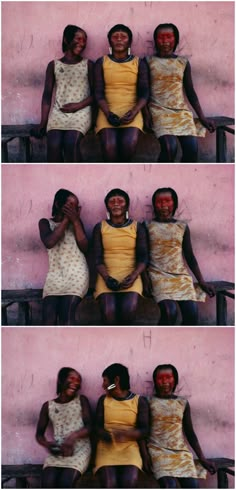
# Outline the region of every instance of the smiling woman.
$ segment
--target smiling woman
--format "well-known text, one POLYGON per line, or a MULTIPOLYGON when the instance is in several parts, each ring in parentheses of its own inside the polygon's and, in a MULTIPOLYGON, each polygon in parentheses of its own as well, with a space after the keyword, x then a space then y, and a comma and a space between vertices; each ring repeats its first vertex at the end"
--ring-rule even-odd
POLYGON ((43 404, 40 414, 36 432, 36 438, 38 442, 48 450, 50 454, 46 459, 44 464, 42 482, 43 488, 72 488, 77 479, 86 471, 90 460, 91 450, 89 438, 91 430, 91 409, 87 398, 83 395, 78 396, 78 392, 81 386, 81 376, 75 369, 68 367, 64 367, 59 370, 57 381, 57 391, 58 397, 43 404), (53 425, 54 437, 53 441, 48 441, 45 436, 45 432, 50 421, 53 425))

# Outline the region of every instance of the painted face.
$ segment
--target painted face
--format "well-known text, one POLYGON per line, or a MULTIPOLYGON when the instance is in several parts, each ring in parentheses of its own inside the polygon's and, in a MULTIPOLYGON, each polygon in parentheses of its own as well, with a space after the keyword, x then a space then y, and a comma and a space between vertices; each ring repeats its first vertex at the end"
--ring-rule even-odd
POLYGON ((154 205, 155 213, 157 217, 160 221, 167 221, 171 219, 173 215, 174 207, 174 203, 173 198, 171 192, 163 192, 156 194, 154 205))
POLYGON ((157 371, 155 379, 155 385, 157 389, 158 394, 162 397, 169 396, 173 393, 175 382, 174 376, 172 370, 173 369, 161 369, 157 371))
POLYGON ((130 45, 130 43, 128 33, 127 33, 123 31, 115 31, 111 36, 110 40, 110 44, 112 48, 113 52, 122 52, 128 50, 128 48, 130 45))
POLYGON ((161 56, 166 57, 164 56, 169 56, 173 53, 176 41, 175 38, 174 32, 172 28, 162 28, 158 30, 156 35, 156 39, 155 39, 158 52, 161 56))
POLYGON ((107 205, 107 208, 111 215, 112 216, 116 217, 120 216, 125 215, 126 209, 127 211, 127 206, 126 201, 124 197, 119 195, 117 195, 109 198, 107 205))
POLYGON ((70 371, 66 379, 63 387, 63 391, 69 396, 74 396, 80 388, 81 386, 81 378, 80 374, 76 371, 72 370, 73 371, 70 371))
POLYGON ((77 31, 74 36, 73 40, 71 42, 68 46, 69 48, 73 53, 73 54, 78 55, 84 50, 86 46, 87 38, 86 34, 82 31, 77 31))

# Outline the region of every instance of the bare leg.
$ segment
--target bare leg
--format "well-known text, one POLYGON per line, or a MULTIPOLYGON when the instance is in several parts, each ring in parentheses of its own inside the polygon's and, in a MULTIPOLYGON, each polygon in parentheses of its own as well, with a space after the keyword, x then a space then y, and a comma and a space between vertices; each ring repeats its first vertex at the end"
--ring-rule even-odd
POLYGON ((138 128, 132 127, 128 127, 130 128, 121 128, 119 131, 119 161, 122 162, 130 162, 135 152, 137 146, 139 134, 140 134, 140 130, 138 128))
POLYGON ((59 305, 60 297, 56 296, 48 296, 43 299, 42 309, 43 317, 43 325, 57 325, 57 320, 59 309, 59 305))
POLYGON ((118 156, 118 147, 117 134, 118 130, 116 129, 111 128, 102 129, 99 133, 102 149, 103 158, 105 162, 117 162, 119 161, 118 156))
POLYGON ((118 466, 117 469, 118 474, 119 488, 127 488, 125 489, 132 488, 137 488, 138 480, 138 468, 132 465, 127 465, 123 466, 118 466))
POLYGON ((171 477, 165 476, 167 477, 163 477, 159 479, 158 478, 158 482, 160 486, 160 488, 178 488, 177 485, 177 479, 175 477, 171 477))
POLYGON ((112 293, 103 293, 98 298, 102 316, 102 320, 104 325, 117 325, 117 318, 116 313, 117 315, 116 299, 116 295, 112 293))
POLYGON ((134 292, 129 292, 125 293, 121 293, 117 294, 117 300, 119 307, 119 324, 122 325, 131 325, 134 321, 138 303, 139 294, 134 292))
POLYGON ((74 488, 74 486, 77 481, 80 477, 81 476, 80 472, 76 470, 73 468, 62 468, 62 471, 59 480, 59 488, 74 488))
POLYGON ((164 135, 159 138, 159 142, 161 147, 161 151, 159 156, 158 161, 159 162, 165 163, 174 162, 176 157, 177 151, 177 140, 175 136, 171 135, 164 135))
POLYGON ((110 466, 105 466, 101 468, 100 468, 97 473, 100 482, 101 488, 117 488, 117 482, 116 467, 110 466))
POLYGON ((78 131, 73 130, 75 131, 69 130, 71 131, 64 131, 64 161, 68 163, 72 163, 81 162, 82 160, 80 149, 80 143, 83 137, 82 133, 78 131))
POLYGON ((42 476, 42 488, 58 488, 58 480, 60 476, 61 473, 61 469, 60 468, 52 467, 45 467, 47 468, 43 469, 42 476))
POLYGON ((181 310, 182 318, 182 325, 192 326, 194 325, 198 325, 198 307, 197 302, 188 300, 189 301, 179 301, 178 303, 181 310))
POLYGON ((180 136, 179 139, 181 145, 182 151, 182 157, 181 162, 189 163, 198 161, 198 144, 197 137, 193 136, 180 136))
POLYGON ((50 163, 58 163, 63 162, 63 131, 57 130, 49 130, 47 134, 47 161, 50 163))
POLYGON ((159 325, 175 325, 177 318, 177 306, 175 301, 171 300, 164 300, 160 302, 159 301, 158 305, 160 308, 161 316, 159 325))
POLYGON ((81 298, 77 296, 71 295, 60 296, 59 323, 61 325, 76 325, 76 310, 78 306, 81 301, 81 298))

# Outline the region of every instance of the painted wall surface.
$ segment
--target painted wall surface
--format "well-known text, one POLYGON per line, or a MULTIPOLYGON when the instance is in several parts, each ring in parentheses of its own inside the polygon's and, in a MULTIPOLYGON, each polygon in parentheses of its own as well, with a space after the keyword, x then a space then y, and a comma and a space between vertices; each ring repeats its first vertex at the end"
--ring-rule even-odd
MULTIPOLYGON (((90 240, 94 224, 107 217, 103 200, 107 192, 116 186, 128 191, 131 200, 130 213, 132 217, 141 221, 152 218, 151 196, 158 187, 173 186, 179 197, 179 207, 175 216, 187 221, 190 227, 194 251, 206 280, 234 280, 234 165, 140 165, 136 164, 118 165, 95 164, 85 165, 2 165, 2 289, 35 288, 43 287, 48 267, 47 252, 39 238, 38 222, 41 217, 50 217, 53 199, 57 190, 62 187, 69 189, 79 197, 82 208, 81 216, 90 240)), ((208 318, 210 323, 215 320, 215 298, 200 306, 202 314, 208 318)), ((94 281, 94 266, 92 253, 89 257, 91 276, 91 287, 94 281)), ((228 300, 229 308, 229 320, 234 323, 233 300, 228 300)))
MULTIPOLYGON (((189 328, 179 327, 150 328, 61 328, 14 328, 4 327, 2 331, 2 464, 33 463, 43 462, 47 452, 35 442, 34 436, 36 425, 41 405, 47 400, 55 397, 56 377, 61 366, 70 366, 80 371, 83 379, 81 392, 88 397, 94 410, 98 397, 103 393, 101 376, 104 369, 113 362, 120 362, 129 368, 131 380, 131 389, 135 392, 149 396, 153 393, 152 373, 156 365, 169 362, 176 366, 179 372, 180 378, 176 393, 187 398, 190 403, 194 427, 206 456, 211 457, 234 457, 234 328, 189 328)), ((208 488, 216 488, 216 476, 210 476, 206 482, 201 482, 201 486, 208 488)))
MULTIPOLYGON (((132 51, 140 56, 153 54, 153 32, 158 23, 171 22, 178 26, 180 33, 180 43, 176 53, 187 56, 191 64, 194 84, 206 116, 222 115, 234 117, 233 105, 234 93, 234 2, 192 2, 143 2, 139 1, 131 2, 38 2, 12 2, 2 1, 2 123, 9 124, 37 123, 40 119, 40 107, 46 67, 50 60, 61 57, 61 40, 64 27, 68 24, 76 24, 87 30, 88 42, 84 56, 95 61, 99 57, 108 52, 107 31, 117 23, 124 23, 133 30, 133 42, 132 51)), ((208 133, 205 140, 201 138, 200 144, 204 155, 211 151, 215 156, 215 136, 208 133)), ((229 136, 229 149, 230 161, 233 161, 233 137, 229 136)))

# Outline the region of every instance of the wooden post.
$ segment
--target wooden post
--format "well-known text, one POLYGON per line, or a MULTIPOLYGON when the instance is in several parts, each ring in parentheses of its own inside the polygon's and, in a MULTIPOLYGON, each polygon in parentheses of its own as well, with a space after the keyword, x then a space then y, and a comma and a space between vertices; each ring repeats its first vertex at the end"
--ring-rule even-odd
POLYGON ((223 293, 219 292, 216 295, 216 307, 217 321, 217 325, 227 325, 227 302, 225 297, 223 293))
POLYGON ((220 162, 223 163, 227 162, 227 158, 226 141, 226 137, 224 129, 222 127, 218 127, 216 130, 216 162, 220 162))
POLYGON ((225 473, 224 469, 218 469, 217 474, 217 488, 228 488, 228 478, 226 472, 225 473))

